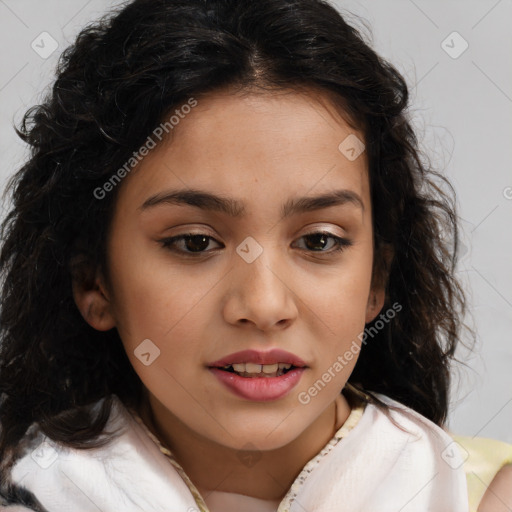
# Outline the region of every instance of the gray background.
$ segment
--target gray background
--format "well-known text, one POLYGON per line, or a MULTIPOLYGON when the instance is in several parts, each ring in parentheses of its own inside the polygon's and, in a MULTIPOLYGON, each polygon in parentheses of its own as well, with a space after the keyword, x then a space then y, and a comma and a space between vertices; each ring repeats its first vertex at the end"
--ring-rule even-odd
MULTIPOLYGON (((351 12, 368 21, 372 31, 371 36, 357 17, 348 16, 348 21, 361 27, 379 53, 393 63, 405 76, 410 86, 412 103, 411 112, 424 152, 429 155, 434 166, 444 171, 457 190, 462 229, 461 242, 464 254, 459 263, 458 273, 468 293, 470 312, 466 322, 477 331, 478 340, 473 352, 462 350, 459 356, 465 364, 454 367, 452 401, 448 429, 459 434, 496 438, 512 443, 512 245, 512 107, 512 0, 363 0, 334 1, 342 13, 351 12)), ((2 62, 0 73, 0 184, 3 191, 6 178, 15 171, 26 156, 26 150, 12 128, 13 122, 18 122, 26 109, 41 100, 44 90, 51 82, 58 56, 84 25, 120 2, 104 0, 0 0, 0 47, 2 62), (48 32, 59 46, 48 58, 42 58, 31 46, 33 40, 40 45, 39 52, 50 49, 50 39, 41 32, 48 32), (40 38, 46 38, 43 50, 40 38)))

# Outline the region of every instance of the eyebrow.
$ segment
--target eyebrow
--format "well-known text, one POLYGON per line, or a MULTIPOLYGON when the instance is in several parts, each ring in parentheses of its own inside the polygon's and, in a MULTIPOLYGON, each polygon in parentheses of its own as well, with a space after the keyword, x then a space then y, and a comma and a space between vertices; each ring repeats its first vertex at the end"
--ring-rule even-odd
MULTIPOLYGON (((243 203, 233 198, 213 194, 209 192, 196 189, 188 189, 184 190, 172 190, 153 195, 146 200, 138 209, 145 211, 155 206, 163 204, 186 205, 195 207, 205 210, 220 212, 234 218, 241 218, 247 214, 243 203)), ((287 200, 282 206, 281 214, 283 218, 297 214, 309 212, 335 206, 353 205, 359 208, 364 212, 365 208, 361 197, 353 191, 345 189, 341 189, 315 196, 306 196, 287 200)))

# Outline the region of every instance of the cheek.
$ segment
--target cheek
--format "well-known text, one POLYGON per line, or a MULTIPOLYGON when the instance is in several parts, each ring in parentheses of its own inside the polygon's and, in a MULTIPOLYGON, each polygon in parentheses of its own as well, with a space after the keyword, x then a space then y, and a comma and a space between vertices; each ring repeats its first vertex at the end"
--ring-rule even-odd
POLYGON ((119 333, 125 344, 132 346, 147 338, 163 343, 172 338, 185 326, 193 328, 196 323, 202 300, 215 285, 217 280, 215 276, 207 272, 198 272, 194 265, 177 266, 171 264, 165 253, 157 258, 134 248, 131 252, 127 251, 121 254, 117 251, 112 252, 112 260, 116 262, 111 271, 112 284, 114 291, 113 309, 119 333))
POLYGON ((363 256, 359 257, 354 256, 350 261, 348 259, 320 279, 313 283, 305 279, 304 292, 305 296, 312 309, 330 330, 332 334, 343 338, 347 334, 352 334, 357 330, 364 329, 366 310, 371 280, 371 262, 363 256))
POLYGON ((169 272, 165 276, 156 266, 149 270, 138 267, 136 273, 124 272, 123 267, 118 268, 116 279, 123 285, 119 287, 116 306, 117 314, 117 328, 126 352, 136 372, 148 389, 173 389, 173 394, 180 393, 180 386, 175 387, 176 382, 187 382, 192 366, 197 366, 201 351, 201 342, 207 329, 209 314, 207 310, 208 302, 205 298, 215 283, 207 279, 200 279, 175 275, 169 272))
POLYGON ((311 283, 302 289, 308 290, 308 304, 317 317, 316 325, 323 332, 321 345, 317 354, 320 362, 317 372, 323 382, 331 382, 334 387, 342 387, 352 371, 360 354, 361 341, 365 326, 366 309, 370 287, 372 262, 370 245, 355 251, 327 276, 322 281, 324 286, 315 286, 311 283))
POLYGON ((116 307, 118 314, 118 330, 126 332, 130 338, 153 338, 158 341, 164 343, 178 336, 185 329, 193 329, 197 324, 197 319, 201 312, 201 301, 211 287, 209 281, 197 283, 195 279, 185 283, 183 277, 178 280, 168 276, 147 278, 141 276, 130 280, 130 285, 124 288, 125 292, 118 302, 116 307))

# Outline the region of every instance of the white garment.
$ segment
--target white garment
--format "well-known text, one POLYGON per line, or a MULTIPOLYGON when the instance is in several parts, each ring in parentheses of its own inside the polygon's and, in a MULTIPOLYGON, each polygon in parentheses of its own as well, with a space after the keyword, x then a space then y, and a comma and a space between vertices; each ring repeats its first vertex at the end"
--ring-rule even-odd
MULTIPOLYGON (((376 395, 383 401, 400 409, 389 413, 405 431, 400 430, 376 405, 368 404, 358 424, 345 435, 338 435, 343 426, 321 452, 307 463, 280 504, 277 512, 469 512, 466 483, 461 457, 450 437, 442 429, 412 410, 382 395, 376 395)), ((40 436, 13 468, 11 480, 32 492, 49 512, 195 512, 199 509, 188 485, 152 439, 145 427, 138 423, 117 398, 106 430, 123 426, 124 432, 105 447, 91 450, 77 450, 59 446, 47 438, 41 449, 32 452, 44 440, 40 436)), ((18 506, 0 507, 1 511, 20 512, 28 510, 18 506)))

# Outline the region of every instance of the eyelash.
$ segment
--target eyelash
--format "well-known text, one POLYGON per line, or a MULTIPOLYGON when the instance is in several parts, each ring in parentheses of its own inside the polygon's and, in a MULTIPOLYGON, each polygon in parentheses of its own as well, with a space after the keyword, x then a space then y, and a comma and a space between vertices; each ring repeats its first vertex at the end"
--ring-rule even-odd
MULTIPOLYGON (((212 251, 201 251, 195 252, 185 251, 176 248, 175 244, 177 241, 196 236, 204 237, 210 240, 214 240, 219 243, 212 237, 202 233, 185 233, 173 237, 160 240, 161 245, 166 249, 184 256, 194 258, 200 257, 212 251)), ((300 239, 317 235, 323 235, 334 240, 336 245, 335 247, 327 251, 318 251, 303 249, 308 252, 320 254, 336 254, 353 245, 353 242, 348 239, 336 236, 329 232, 325 231, 316 231, 303 235, 300 239)))

